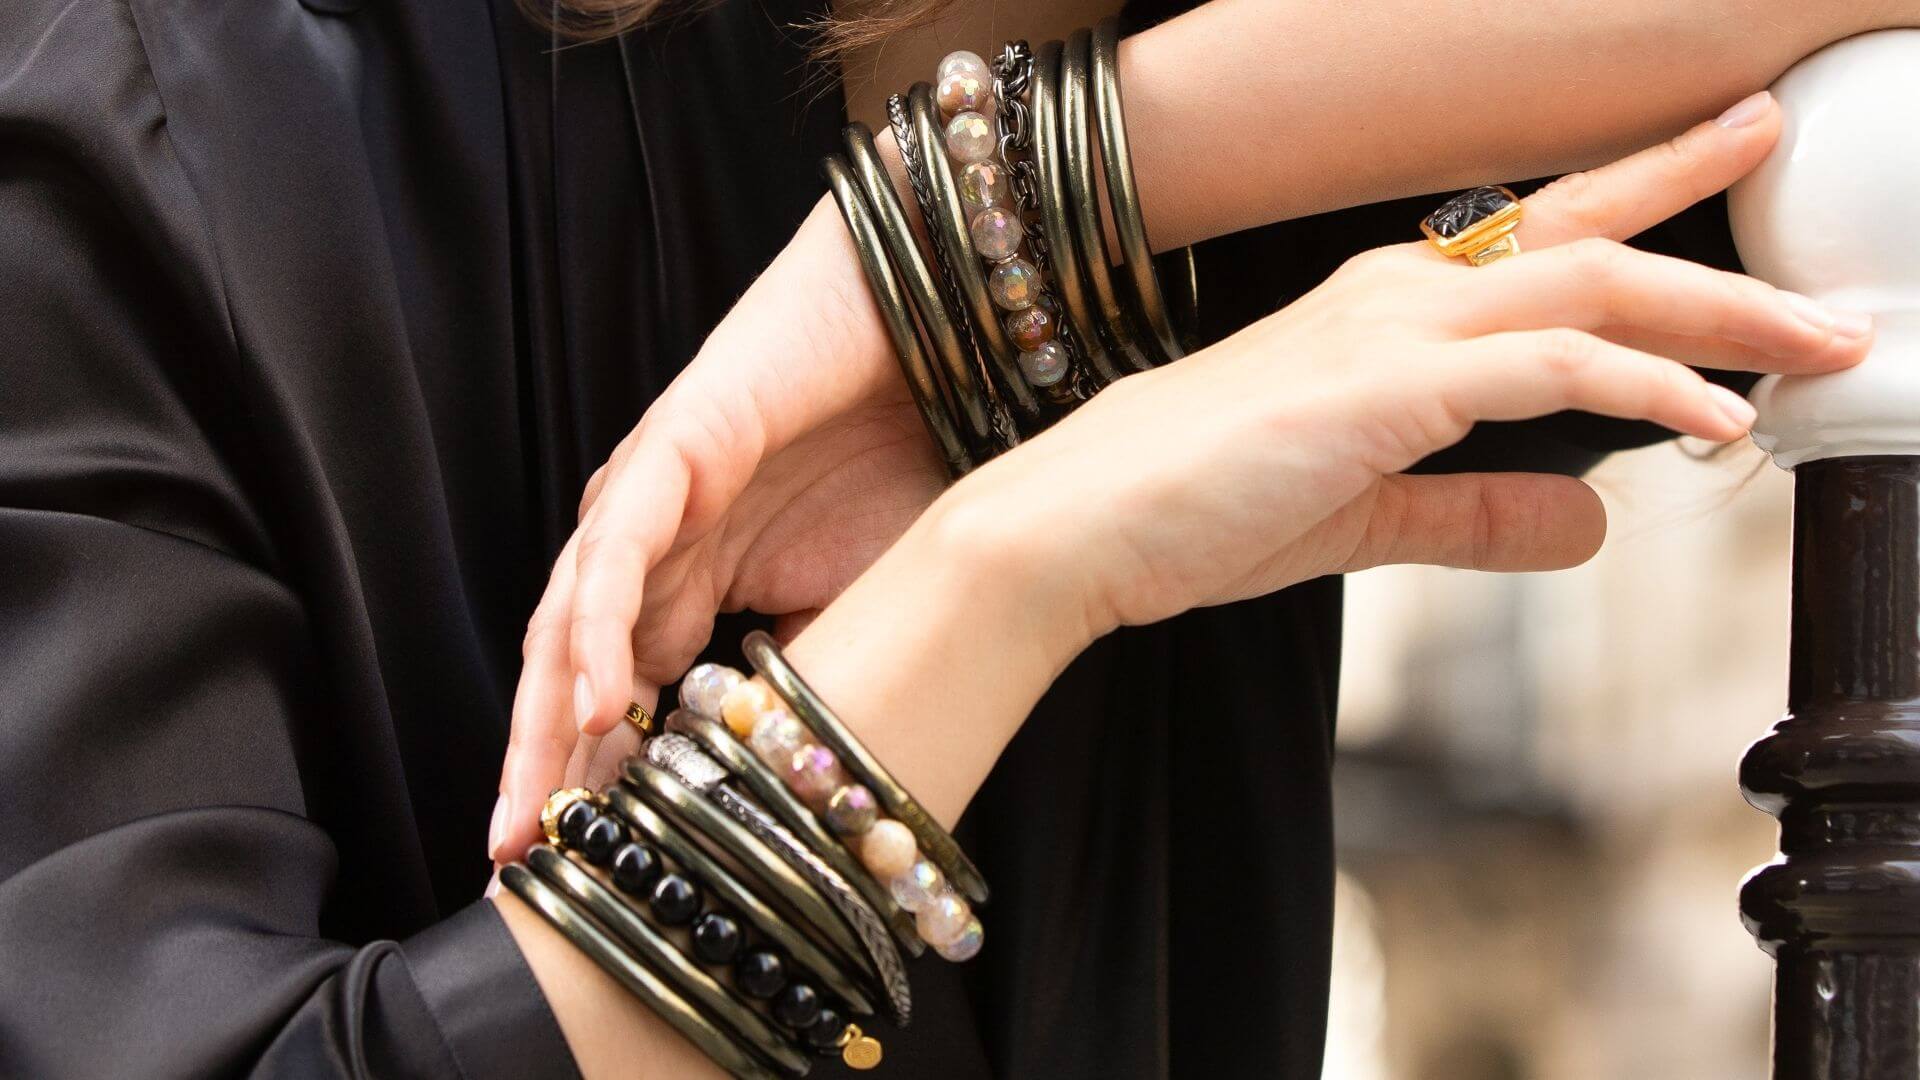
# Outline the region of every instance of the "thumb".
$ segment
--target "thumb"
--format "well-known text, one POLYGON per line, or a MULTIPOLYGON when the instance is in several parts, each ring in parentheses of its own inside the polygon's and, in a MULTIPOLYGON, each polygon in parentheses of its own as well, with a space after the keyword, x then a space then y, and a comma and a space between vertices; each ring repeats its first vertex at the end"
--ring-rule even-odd
POLYGON ((1341 572, 1397 563, 1429 564, 1498 572, 1519 572, 1561 569, 1585 563, 1599 548, 1606 532, 1606 512, 1597 494, 1586 483, 1570 477, 1533 473, 1390 475, 1382 478, 1362 540, 1341 572))

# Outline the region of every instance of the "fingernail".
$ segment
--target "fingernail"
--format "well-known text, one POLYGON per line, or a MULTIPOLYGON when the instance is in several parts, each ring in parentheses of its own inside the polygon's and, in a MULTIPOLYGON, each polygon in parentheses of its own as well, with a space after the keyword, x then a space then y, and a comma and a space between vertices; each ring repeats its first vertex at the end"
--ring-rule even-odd
POLYGON ((491 820, 488 843, 488 855, 497 862, 504 842, 508 825, 511 819, 511 806, 509 796, 503 792, 497 800, 491 820))
POLYGON ((590 679, 584 671, 576 675, 574 690, 575 725, 583 731, 594 713, 595 700, 590 679))
POLYGON ((1757 416, 1754 406, 1743 397, 1731 390, 1717 385, 1710 385, 1709 389, 1719 409, 1731 421, 1744 429, 1750 428, 1757 416))
POLYGON ((1781 295, 1784 303, 1798 319, 1822 331, 1836 330, 1836 313, 1826 306, 1804 295, 1784 290, 1781 295))
POLYGON ((490 900, 496 897, 500 889, 500 880, 498 870, 492 876, 483 893, 483 898, 490 900))
POLYGON ((1832 310, 1833 332, 1837 335, 1854 339, 1864 338, 1873 331, 1873 318, 1868 314, 1863 312, 1839 310, 1832 310))
POLYGON ((1715 122, 1723 128, 1733 129, 1747 126, 1756 121, 1768 111, 1772 101, 1770 92, 1763 90, 1748 97, 1733 105, 1717 118, 1715 122))

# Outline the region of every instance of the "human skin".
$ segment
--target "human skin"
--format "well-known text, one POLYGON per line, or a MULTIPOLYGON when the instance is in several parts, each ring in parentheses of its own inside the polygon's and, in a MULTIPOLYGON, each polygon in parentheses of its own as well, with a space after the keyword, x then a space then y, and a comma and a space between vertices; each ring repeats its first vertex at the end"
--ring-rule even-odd
MULTIPOLYGON (((1626 248, 1607 238, 1637 232, 1752 169, 1778 137, 1779 109, 1763 94, 1675 141, 1530 198, 1522 232, 1529 254, 1475 270, 1414 243, 1365 254, 1290 307, 1181 362, 1119 382, 1042 436, 976 470, 944 493, 790 643, 788 657, 940 822, 956 820, 1038 698, 1076 654, 1112 629, 1263 594, 1315 577, 1394 562, 1427 562, 1499 571, 1558 569, 1587 559, 1604 536, 1604 514, 1595 494, 1576 478, 1530 474, 1405 476, 1404 468, 1463 437, 1476 421, 1521 419, 1571 408, 1660 423, 1678 432, 1724 442, 1745 435, 1754 413, 1745 402, 1668 357, 1678 344, 1731 365, 1807 373, 1855 364, 1870 346, 1871 323, 1749 279, 1626 248), (1075 464, 1092 458, 1115 463, 1092 477, 1075 464)), ((509 895, 499 902, 586 1076, 701 1074, 713 1067, 509 895)))

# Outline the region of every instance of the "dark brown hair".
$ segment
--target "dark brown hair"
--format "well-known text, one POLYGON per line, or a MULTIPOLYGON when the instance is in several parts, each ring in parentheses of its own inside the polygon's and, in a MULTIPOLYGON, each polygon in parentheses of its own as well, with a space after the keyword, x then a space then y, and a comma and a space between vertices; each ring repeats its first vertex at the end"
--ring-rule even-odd
MULTIPOLYGON (((800 27, 816 37, 812 51, 817 59, 835 62, 845 59, 850 53, 881 42, 901 32, 937 19, 956 0, 862 0, 852 12, 826 16, 800 27)), ((684 8, 683 0, 544 0, 518 0, 528 16, 568 38, 584 42, 613 38, 660 15, 684 8)), ((694 0, 695 6, 707 0, 694 0)))

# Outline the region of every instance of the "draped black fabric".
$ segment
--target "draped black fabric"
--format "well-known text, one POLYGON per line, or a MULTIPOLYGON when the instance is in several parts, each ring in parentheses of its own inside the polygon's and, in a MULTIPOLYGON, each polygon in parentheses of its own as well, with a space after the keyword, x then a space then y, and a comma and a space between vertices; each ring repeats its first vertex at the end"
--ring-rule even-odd
MULTIPOLYGON (((724 0, 612 44, 561 49, 501 0, 12 0, 0 8, 0 797, 0 1076, 37 1077, 285 1075, 541 1077, 573 1074, 558 1028, 491 906, 474 902, 523 629, 584 482, 822 193, 813 163, 836 139, 839 99, 816 91, 792 26, 818 13, 802 0, 724 0)), ((921 1077, 1309 1076, 1317 1072, 1324 1026, 1332 870, 1329 781, 1339 642, 1339 581, 1325 579, 1271 598, 1114 635, 1073 665, 1018 736, 962 826, 995 891, 988 949, 971 966, 918 965, 916 1025, 886 1041, 894 1075, 921 1077)), ((1405 237, 1425 200, 1266 229, 1207 246, 1202 283, 1215 334, 1269 311, 1360 247, 1405 237)), ((1439 466, 1584 468, 1606 449, 1658 437, 1644 428, 1574 417, 1486 429, 1439 466)))

